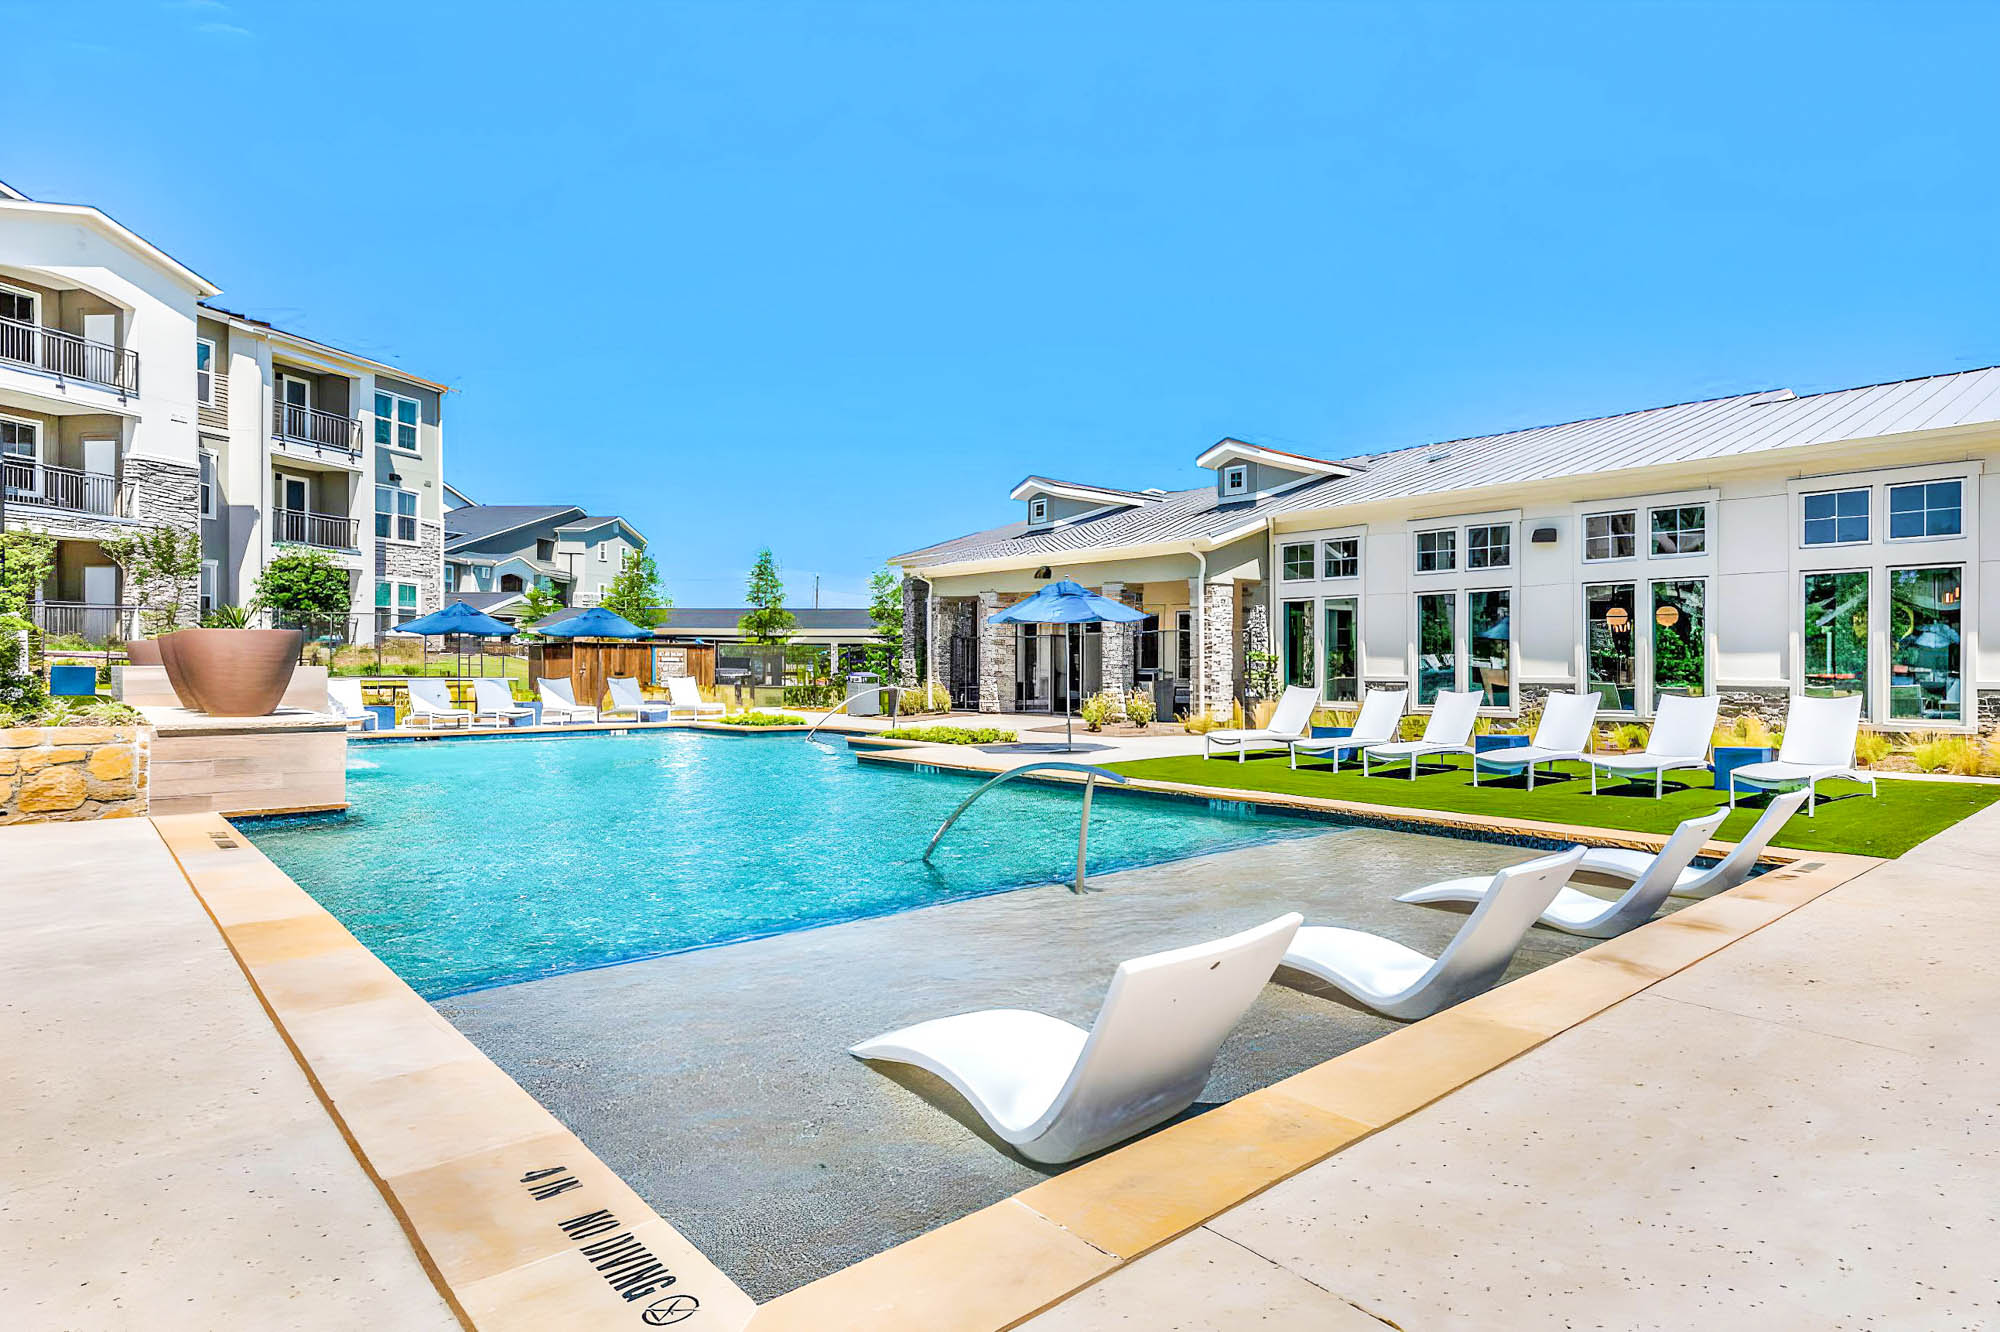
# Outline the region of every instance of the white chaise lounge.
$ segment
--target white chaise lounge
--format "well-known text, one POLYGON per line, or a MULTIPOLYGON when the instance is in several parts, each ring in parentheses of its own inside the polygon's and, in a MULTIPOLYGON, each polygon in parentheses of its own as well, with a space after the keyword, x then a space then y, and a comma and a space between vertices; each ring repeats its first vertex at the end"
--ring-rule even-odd
POLYGON ((1291 742, 1290 767, 1297 769, 1299 756, 1331 755, 1333 771, 1338 772, 1343 753, 1393 741, 1406 708, 1410 691, 1406 688, 1375 690, 1366 692, 1351 735, 1344 737, 1309 737, 1291 742))
POLYGON ((699 687, 693 676, 668 677, 667 683, 670 699, 669 720, 676 713, 683 713, 696 720, 706 717, 720 717, 726 714, 727 706, 719 702, 706 702, 701 697, 699 687))
MULTIPOLYGON (((1754 868, 1765 849, 1808 797, 1803 788, 1775 795, 1744 838, 1715 866, 1705 868, 1687 867, 1678 871, 1670 895, 1693 898, 1707 898, 1743 882, 1754 868)), ((1657 857, 1645 852, 1619 848, 1592 848, 1586 852, 1579 870, 1633 881, 1645 875, 1657 857)))
POLYGON ((643 721, 647 709, 659 709, 662 705, 649 703, 645 700, 638 680, 633 677, 614 677, 607 677, 606 684, 611 705, 602 711, 601 718, 629 714, 634 721, 643 721))
MULTIPOLYGON (((1729 814, 1725 808, 1681 823, 1641 875, 1613 901, 1564 885, 1538 917, 1541 924, 1572 934, 1599 939, 1614 937, 1651 920, 1665 901, 1684 870, 1729 814)), ((1495 882, 1485 875, 1439 882, 1398 896, 1399 903, 1480 902, 1495 882)), ((1578 866, 1587 866, 1588 852, 1578 866)))
POLYGON ((1284 965, 1313 975, 1388 1016, 1409 1020, 1425 1017, 1492 988, 1500 980, 1527 933, 1573 873, 1585 850, 1581 846, 1499 871, 1477 905, 1443 952, 1435 959, 1389 939, 1357 930, 1318 926, 1300 927, 1283 958, 1284 965))
POLYGON ((1777 760, 1733 768, 1729 775, 1729 802, 1733 809, 1740 785, 1758 790, 1802 781, 1808 794, 1807 817, 1816 817, 1817 783, 1832 777, 1868 783, 1872 799, 1877 793, 1875 776, 1856 767, 1855 754, 1863 697, 1858 694, 1834 698, 1792 697, 1777 760))
POLYGON ((1585 757, 1591 768, 1591 794, 1597 795, 1599 772, 1630 778, 1651 774, 1654 778, 1656 799, 1662 798, 1664 772, 1671 769, 1709 769, 1708 750, 1717 720, 1720 698, 1716 696, 1692 697, 1661 694, 1645 748, 1638 754, 1592 755, 1585 757))
POLYGON ((596 723, 599 719, 599 711, 594 707, 579 705, 575 699, 571 682, 566 678, 538 678, 536 682, 538 695, 542 705, 542 720, 545 725, 554 722, 570 723, 579 722, 596 723))
POLYGON ((447 683, 441 680, 412 678, 407 683, 409 707, 404 719, 404 725, 413 726, 421 724, 431 729, 446 724, 469 727, 473 719, 473 713, 452 703, 447 683))
POLYGON ((353 678, 334 678, 328 680, 328 698, 330 711, 343 717, 349 726, 359 725, 363 731, 377 730, 379 719, 377 714, 368 711, 363 700, 361 680, 353 678))
POLYGON ((1533 791, 1537 765, 1562 761, 1582 761, 1587 758, 1600 700, 1596 694, 1552 693, 1546 697, 1542 714, 1527 746, 1487 751, 1477 756, 1473 765, 1472 786, 1478 786, 1481 767, 1511 772, 1525 771, 1527 790, 1533 791))
POLYGON ((474 721, 490 717, 495 725, 512 726, 518 718, 535 716, 533 709, 514 702, 510 689, 503 681, 492 679, 475 679, 473 683, 474 697, 474 721))
POLYGON ((1397 741, 1366 747, 1361 750, 1364 776, 1368 776, 1370 759, 1393 761, 1408 758, 1410 778, 1416 778, 1419 760, 1436 754, 1472 754, 1471 734, 1478 709, 1484 699, 1483 691, 1446 691, 1437 693, 1422 739, 1414 741, 1397 741))
POLYGON ((1309 738, 1311 715, 1317 704, 1317 691, 1309 686, 1291 686, 1286 689, 1274 711, 1268 727, 1212 730, 1204 734, 1204 758, 1212 758, 1214 746, 1234 747, 1240 763, 1251 748, 1287 748, 1296 741, 1309 738))
POLYGON ((1289 912, 1265 924, 1224 939, 1126 961, 1118 966, 1091 1031, 1033 1011, 997 1008, 919 1023, 851 1047, 857 1058, 911 1063, 940 1077, 960 1092, 995 1132, 1031 1160, 1059 1165, 1098 1151, 1156 1126, 1192 1104, 1209 1077, 1219 1046, 1259 995, 1302 920, 1289 912))

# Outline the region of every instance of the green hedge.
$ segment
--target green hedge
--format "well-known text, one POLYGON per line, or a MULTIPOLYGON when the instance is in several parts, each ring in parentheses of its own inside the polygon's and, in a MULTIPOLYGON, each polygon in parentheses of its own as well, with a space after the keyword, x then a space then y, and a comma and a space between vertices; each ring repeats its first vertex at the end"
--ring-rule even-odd
POLYGON ((940 744, 972 744, 1013 743, 1017 737, 1016 731, 995 728, 969 728, 953 726, 933 726, 887 730, 879 734, 885 739, 915 741, 940 744))

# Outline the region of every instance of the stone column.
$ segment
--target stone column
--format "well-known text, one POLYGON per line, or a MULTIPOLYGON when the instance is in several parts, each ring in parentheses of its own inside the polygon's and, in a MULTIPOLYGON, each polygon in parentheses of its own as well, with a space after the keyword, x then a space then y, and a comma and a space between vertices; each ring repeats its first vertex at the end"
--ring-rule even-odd
MULTIPOLYGON (((1242 597, 1244 604, 1244 617, 1241 650, 1244 655, 1255 653, 1268 655, 1273 652, 1273 637, 1268 599, 1261 585, 1255 585, 1244 590, 1242 597)), ((1248 669, 1245 661, 1242 672, 1244 689, 1248 690, 1254 673, 1248 669)), ((1266 675, 1273 673, 1267 666, 1266 675)))
POLYGON ((895 682, 905 687, 914 686, 918 681, 918 646, 923 631, 929 590, 928 582, 905 574, 902 583, 903 611, 903 638, 895 682))
POLYGON ((1234 583, 1229 581, 1210 582, 1203 590, 1202 613, 1197 669, 1200 674, 1204 710, 1211 716, 1227 717, 1236 696, 1236 599, 1234 583))
MULTIPOLYGON (((1134 634, 1136 625, 1105 622, 1099 626, 1101 651, 1101 689, 1122 699, 1132 691, 1136 658, 1134 634)), ((1137 594, 1129 593, 1121 583, 1107 582, 1099 589, 1102 596, 1131 606, 1137 594)))
POLYGON ((979 712, 997 713, 1007 710, 1012 703, 1016 665, 1016 629, 1012 624, 992 622, 992 616, 1001 610, 999 594, 992 591, 978 593, 976 619, 979 673, 979 712))

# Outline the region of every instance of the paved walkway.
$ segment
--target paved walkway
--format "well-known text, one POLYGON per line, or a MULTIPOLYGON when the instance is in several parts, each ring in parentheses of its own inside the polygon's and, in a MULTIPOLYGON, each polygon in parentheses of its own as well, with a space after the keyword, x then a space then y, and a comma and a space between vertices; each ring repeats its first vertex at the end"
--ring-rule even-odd
POLYGON ((2000 1325, 2000 1128, 1994 1106, 2000 1098, 2000 994, 1989 961, 2000 949, 2000 906, 1991 871, 2000 858, 2000 809, 1988 810, 1197 1229, 1024 1325, 1036 1332, 1216 1332, 1263 1325, 1362 1332, 1386 1328, 1974 1328, 2000 1325))
POLYGON ((227 1327, 457 1329, 400 1226, 315 1095, 149 820, 0 828, 0 1115, 0 1305, 9 1327, 25 1329, 214 1329, 227 1327))

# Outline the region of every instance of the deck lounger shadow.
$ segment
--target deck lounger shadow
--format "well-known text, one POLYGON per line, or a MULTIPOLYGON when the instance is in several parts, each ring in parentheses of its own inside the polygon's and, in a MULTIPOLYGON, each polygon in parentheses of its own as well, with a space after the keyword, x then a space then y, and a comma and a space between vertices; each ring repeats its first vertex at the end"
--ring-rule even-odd
POLYGON ((704 701, 701 697, 699 687, 693 677, 685 676, 668 677, 667 684, 670 698, 669 719, 676 713, 683 713, 696 720, 706 717, 720 717, 726 713, 726 706, 718 702, 713 703, 704 701))
POLYGON ((343 717, 349 726, 359 725, 363 731, 377 730, 379 719, 377 714, 368 711, 363 701, 361 680, 352 678, 336 678, 328 680, 328 698, 330 711, 343 717))
POLYGON ((1333 772, 1338 772, 1343 752, 1394 741, 1410 692, 1406 688, 1375 690, 1366 692, 1360 711, 1350 735, 1343 737, 1309 737, 1291 742, 1290 766, 1296 770, 1299 756, 1331 755, 1333 772))
MULTIPOLYGON (((1651 920, 1670 894, 1681 874, 1728 815, 1725 808, 1711 814, 1682 822, 1646 868, 1616 900, 1610 901, 1567 886, 1559 889, 1552 903, 1541 912, 1539 923, 1567 933, 1601 939, 1614 937, 1651 920)), ((1398 896, 1399 903, 1480 902, 1494 882, 1485 875, 1439 882, 1398 896)), ((1588 851, 1578 866, 1588 866, 1588 851)))
POLYGON ((1398 741, 1362 748, 1363 776, 1369 775, 1369 759, 1390 760, 1408 758, 1411 778, 1416 778, 1419 760, 1432 755, 1453 754, 1472 754, 1471 734, 1478 709, 1485 697, 1482 691, 1446 691, 1437 693, 1422 739, 1414 741, 1398 741))
MULTIPOLYGON (((1745 881, 1776 834, 1808 798, 1803 788, 1777 794, 1743 838, 1717 865, 1708 868, 1686 867, 1679 871, 1669 891, 1672 896, 1705 899, 1745 881)), ((1647 852, 1620 848, 1592 848, 1586 852, 1579 870, 1634 881, 1645 874, 1656 858, 1647 852)))
POLYGON ((581 722, 595 723, 600 719, 597 708, 580 705, 576 702, 569 678, 537 678, 536 683, 539 697, 542 704, 542 721, 547 724, 559 717, 564 722, 581 722))
POLYGON ((1597 794, 1599 772, 1634 778, 1650 772, 1655 779, 1655 799, 1663 797, 1663 774, 1668 769, 1709 768, 1708 749, 1716 726, 1720 700, 1718 696, 1695 697, 1661 695, 1645 748, 1636 754, 1586 756, 1591 769, 1591 794, 1597 794))
POLYGON ((411 727, 420 723, 432 729, 442 724, 469 726, 473 719, 472 711, 458 707, 452 703, 448 685, 443 680, 428 680, 412 678, 407 683, 409 706, 404 725, 411 727))
POLYGON ((634 721, 641 721, 645 718, 642 710, 646 705, 638 680, 633 677, 615 677, 608 677, 606 683, 611 706, 603 710, 600 718, 607 718, 615 714, 630 714, 634 721))
POLYGON ((1359 930, 1308 925, 1299 929, 1283 959, 1284 965, 1311 974, 1387 1016, 1409 1020, 1424 1018, 1489 989, 1499 982, 1530 928, 1572 875, 1585 850, 1579 847, 1500 870, 1442 954, 1435 959, 1394 941, 1359 930))
POLYGON ((1476 757, 1472 767, 1472 785, 1477 788, 1481 766, 1517 772, 1525 769, 1527 790, 1533 791, 1537 765, 1562 761, 1583 761, 1587 759, 1600 701, 1596 694, 1552 693, 1546 697, 1543 712, 1528 746, 1489 751, 1476 757))
POLYGON ((1224 939, 1128 960, 1118 966, 1091 1031, 1040 1013, 1014 1009, 985 1010, 919 1023, 851 1047, 857 1058, 911 1063, 940 1077, 961 1093, 993 1131, 1030 1160, 1058 1165, 1089 1155, 1154 1127, 1191 1105, 1207 1082, 1221 1043, 1242 1018, 1272 974, 1303 918, 1291 913, 1224 939))
POLYGON ((1756 790, 1802 781, 1808 794, 1807 817, 1816 817, 1816 784, 1821 780, 1837 777, 1869 784, 1872 799, 1877 794, 1875 775, 1857 770, 1854 756, 1863 698, 1857 694, 1834 698, 1795 696, 1791 698, 1778 759, 1736 768, 1729 773, 1729 802, 1734 809, 1739 784, 1756 790))
POLYGON ((533 709, 515 703, 509 688, 503 681, 492 679, 475 679, 473 683, 474 697, 474 720, 491 717, 495 725, 512 726, 517 718, 534 716, 533 709))
POLYGON ((1204 734, 1204 758, 1212 758, 1214 745, 1234 746, 1240 763, 1250 748, 1286 748, 1292 743, 1309 737, 1311 716, 1317 705, 1317 691, 1309 686, 1291 686, 1286 689, 1273 713, 1269 727, 1213 730, 1204 734))

